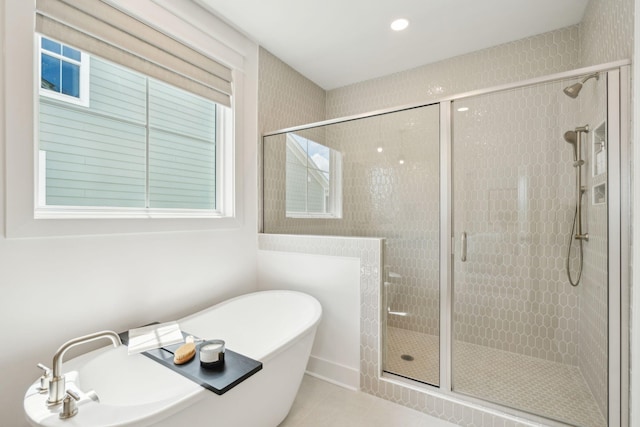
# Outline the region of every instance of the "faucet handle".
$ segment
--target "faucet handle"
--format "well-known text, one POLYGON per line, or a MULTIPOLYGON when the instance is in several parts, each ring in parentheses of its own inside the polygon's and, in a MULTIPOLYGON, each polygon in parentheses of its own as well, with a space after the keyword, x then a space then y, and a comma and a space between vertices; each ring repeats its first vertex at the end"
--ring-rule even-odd
POLYGON ((37 367, 43 370, 43 374, 40 378, 40 386, 36 389, 38 389, 39 393, 43 394, 47 392, 49 388, 49 384, 52 376, 51 371, 52 370, 41 363, 37 363, 37 367))
POLYGON ((59 416, 60 419, 66 419, 70 418, 74 416, 78 413, 78 410, 76 402, 81 399, 79 395, 73 391, 68 389, 62 402, 63 406, 59 416))
POLYGON ((41 363, 38 363, 37 366, 39 368, 42 370, 43 370, 43 375, 46 376, 51 376, 51 369, 41 363))
POLYGON ((81 396, 72 390, 71 389, 67 389, 66 392, 66 394, 73 398, 75 401, 79 401, 81 398, 81 396))

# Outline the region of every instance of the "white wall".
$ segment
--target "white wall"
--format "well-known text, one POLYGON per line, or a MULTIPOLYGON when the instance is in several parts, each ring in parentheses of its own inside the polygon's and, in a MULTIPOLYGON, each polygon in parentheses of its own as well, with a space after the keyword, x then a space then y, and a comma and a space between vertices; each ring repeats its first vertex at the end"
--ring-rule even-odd
POLYGON ((281 289, 301 291, 313 296, 321 303, 323 310, 322 320, 318 328, 307 370, 311 374, 353 389, 359 389, 360 353, 360 259, 343 257, 258 250, 258 286, 260 290, 281 289))
MULTIPOLYGON (((53 353, 66 340, 103 329, 123 330, 156 320, 162 321, 175 319, 229 297, 256 290, 256 276, 256 136, 257 130, 257 48, 248 42, 243 46, 244 66, 244 121, 238 129, 237 154, 238 177, 245 177, 236 183, 240 218, 216 229, 184 231, 177 227, 171 232, 135 233, 135 225, 124 234, 116 230, 102 236, 100 223, 95 224, 94 235, 58 237, 6 238, 7 209, 15 214, 7 200, 9 192, 32 197, 32 180, 20 182, 7 175, 8 165, 15 170, 25 158, 12 157, 23 145, 33 144, 33 83, 30 52, 14 55, 7 54, 16 43, 28 46, 32 31, 33 2, 18 0, 0 0, 0 41, 3 53, 0 65, 0 141, 0 222, 6 227, 0 239, 0 328, 7 350, 0 353, 0 426, 26 426, 22 409, 22 399, 28 385, 39 376, 35 363, 42 362, 50 366, 53 353)), ((145 0, 151 16, 163 16, 165 28, 186 28, 184 22, 161 13, 152 2, 145 0)), ((59 227, 70 234, 83 224, 72 220, 61 220, 59 227)), ((211 27, 209 35, 216 33, 216 27, 211 27)), ((12 218, 19 222, 32 218, 12 218)), ((141 1, 135 7, 144 11, 141 1)), ((201 37, 194 29, 193 37, 201 37)))

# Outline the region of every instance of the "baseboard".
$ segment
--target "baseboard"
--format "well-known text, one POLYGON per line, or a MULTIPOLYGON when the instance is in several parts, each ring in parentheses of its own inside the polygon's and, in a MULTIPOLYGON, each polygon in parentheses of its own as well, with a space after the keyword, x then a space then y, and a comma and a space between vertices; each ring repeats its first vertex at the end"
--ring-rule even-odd
POLYGON ((360 373, 359 370, 311 355, 307 364, 306 373, 310 375, 349 389, 354 390, 359 390, 360 373))

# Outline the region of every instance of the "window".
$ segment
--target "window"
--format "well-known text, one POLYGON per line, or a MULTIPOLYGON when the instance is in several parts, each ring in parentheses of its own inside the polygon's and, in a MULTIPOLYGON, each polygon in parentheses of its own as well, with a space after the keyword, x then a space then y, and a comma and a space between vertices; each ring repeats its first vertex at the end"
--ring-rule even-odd
POLYGON ((85 106, 89 104, 89 56, 79 50, 45 37, 39 37, 39 55, 40 95, 46 96, 85 106))
POLYGON ((288 133, 286 139, 286 207, 287 217, 300 218, 341 218, 341 154, 337 151, 316 142, 293 133, 288 133))
MULTIPOLYGON (((94 57, 90 63, 90 81, 91 103, 85 108, 69 105, 61 99, 41 95, 39 107, 40 192, 40 208, 65 207, 172 209, 204 210, 212 212, 216 211, 216 149, 225 117, 229 117, 228 109, 209 100, 105 60, 94 57)), ((72 47, 61 45, 78 56, 90 56, 72 47)))
POLYGON ((36 183, 36 218, 99 217, 231 217, 235 214, 232 115, 233 72, 230 68, 188 45, 101 1, 36 0, 36 26, 38 46, 38 79, 39 95, 36 183))

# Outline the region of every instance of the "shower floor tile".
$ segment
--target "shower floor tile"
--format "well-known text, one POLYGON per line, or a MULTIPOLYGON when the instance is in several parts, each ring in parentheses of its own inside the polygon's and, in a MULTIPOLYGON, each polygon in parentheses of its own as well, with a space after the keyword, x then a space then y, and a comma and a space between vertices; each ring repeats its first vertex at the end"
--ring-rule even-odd
MULTIPOLYGON (((455 342, 453 350, 454 364, 453 387, 455 391, 510 407, 585 427, 602 427, 607 426, 578 367, 553 362, 463 342, 455 342)), ((438 337, 388 326, 387 371, 431 384, 438 384, 438 337), (403 360, 402 355, 411 355, 414 361, 403 360)))
POLYGON ((439 337, 434 335, 430 335, 399 328, 389 327, 387 329, 388 350, 386 362, 386 371, 432 385, 439 385, 439 337), (411 356, 413 360, 406 360, 401 356, 411 356))

